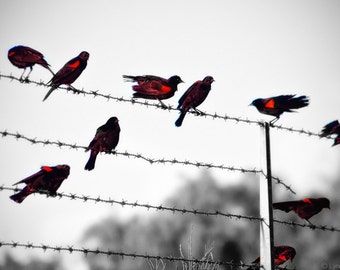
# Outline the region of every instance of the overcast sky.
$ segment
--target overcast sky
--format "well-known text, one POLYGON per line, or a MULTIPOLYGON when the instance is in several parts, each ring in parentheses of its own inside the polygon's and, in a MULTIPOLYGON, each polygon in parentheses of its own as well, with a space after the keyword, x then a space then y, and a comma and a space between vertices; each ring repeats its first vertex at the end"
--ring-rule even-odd
MULTIPOLYGON (((182 0, 160 1, 155 0, 75 1, 27 1, 11 0, 0 3, 1 42, 0 47, 0 73, 19 77, 22 71, 13 66, 7 59, 7 49, 19 44, 29 46, 43 53, 54 71, 58 71, 66 62, 84 50, 90 53, 88 67, 72 86, 128 98, 132 96, 131 84, 123 81, 122 74, 135 75, 151 74, 166 77, 177 74, 184 80, 175 96, 164 103, 176 106, 178 99, 192 83, 209 75, 215 78, 210 95, 198 109, 212 113, 266 121, 272 117, 259 114, 255 108, 247 106, 254 98, 285 94, 307 95, 311 98, 310 106, 302 109, 298 113, 284 114, 277 124, 318 132, 327 123, 340 117, 339 95, 340 87, 340 5, 338 1, 293 0, 275 1, 182 0)), ((41 101, 49 89, 0 79, 0 130, 22 133, 28 137, 88 145, 98 127, 106 122, 109 117, 116 116, 120 119, 121 138, 116 150, 122 152, 141 153, 146 156, 156 158, 173 158, 249 168, 260 168, 262 137, 258 126, 187 115, 180 129, 174 126, 178 113, 86 96, 74 95, 63 90, 55 90, 46 101, 41 101)), ((151 165, 142 160, 110 155, 98 156, 95 170, 87 172, 83 168, 90 154, 79 150, 36 145, 6 137, 0 139, 1 159, 1 184, 8 186, 38 171, 41 165, 67 164, 71 166, 71 174, 58 191, 159 204, 183 183, 183 176, 197 176, 201 172, 196 167, 151 165)), ((0 240, 41 243, 52 245, 78 244, 85 228, 110 214, 120 218, 126 218, 136 213, 144 214, 149 213, 142 210, 81 203, 76 201, 47 199, 43 196, 30 196, 20 206, 9 199, 10 192, 0 192, 1 213, 0 240)), ((271 130, 273 174, 282 178, 297 191, 297 198, 314 194, 324 195, 323 191, 338 172, 340 146, 331 147, 332 141, 290 133, 280 130, 271 130)), ((217 170, 210 170, 223 184, 240 183, 243 175, 217 170)), ((47 82, 51 77, 49 71, 36 65, 29 79, 47 82)), ((80 264, 73 265, 74 256, 66 255, 66 265, 82 270, 86 268, 80 264)), ((24 258, 29 252, 17 249, 13 253, 24 258)), ((282 188, 275 185, 275 191, 282 192, 282 188)))

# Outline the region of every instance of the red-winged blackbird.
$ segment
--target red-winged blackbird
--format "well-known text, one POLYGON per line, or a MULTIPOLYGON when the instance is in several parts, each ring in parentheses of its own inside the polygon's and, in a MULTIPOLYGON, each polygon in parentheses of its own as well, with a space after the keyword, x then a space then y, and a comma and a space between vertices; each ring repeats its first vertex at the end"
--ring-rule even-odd
POLYGON ((127 81, 135 82, 138 84, 131 87, 135 92, 133 95, 134 98, 155 99, 159 100, 164 107, 165 105, 160 100, 167 99, 173 97, 176 91, 177 91, 177 87, 179 83, 183 82, 179 76, 175 75, 167 79, 160 77, 152 75, 137 76, 123 75, 123 78, 127 81))
POLYGON ((321 132, 320 136, 322 137, 329 136, 333 134, 337 134, 337 137, 335 137, 334 142, 332 146, 334 146, 338 144, 340 144, 340 125, 338 120, 334 120, 336 121, 333 121, 324 126, 321 132))
POLYGON ((201 81, 197 81, 187 89, 187 90, 182 96, 178 102, 179 103, 177 109, 181 110, 180 111, 180 115, 178 119, 176 120, 175 124, 177 127, 181 126, 183 121, 186 114, 190 109, 194 109, 197 113, 199 111, 195 108, 197 107, 205 100, 209 93, 211 89, 211 85, 214 81, 213 77, 209 76, 207 76, 201 81))
POLYGON ((14 184, 15 185, 22 183, 25 183, 26 185, 21 191, 9 197, 13 200, 18 203, 20 203, 29 195, 37 191, 49 192, 47 193, 52 196, 56 196, 56 192, 62 183, 68 176, 70 172, 70 167, 67 165, 58 165, 53 167, 47 166, 42 166, 40 171, 14 184))
POLYGON ((20 78, 21 79, 22 79, 27 67, 31 68, 29 72, 26 77, 27 80, 29 76, 32 71, 35 64, 38 64, 42 66, 47 69, 54 75, 53 71, 51 70, 49 66, 50 66, 44 58, 43 54, 29 47, 20 45, 18 46, 12 47, 8 52, 8 58, 11 63, 15 66, 19 68, 23 68, 24 70, 20 78))
POLYGON ((295 97, 295 95, 281 95, 279 96, 271 97, 263 99, 261 98, 256 99, 250 104, 256 107, 259 112, 265 114, 275 116, 275 118, 270 123, 272 124, 277 121, 284 112, 295 112, 291 109, 298 109, 309 105, 309 100, 307 96, 303 96, 295 97))
POLYGON ((68 85, 70 86, 80 75, 86 67, 87 65, 87 61, 89 58, 89 53, 85 51, 83 51, 76 57, 67 62, 52 78, 48 83, 50 84, 51 88, 44 98, 43 101, 45 101, 51 93, 61 85, 63 84, 68 85))
POLYGON ((95 136, 85 151, 91 150, 90 158, 85 166, 84 170, 90 170, 94 169, 95 165, 96 158, 99 152, 109 152, 114 149, 117 145, 119 141, 119 137, 120 131, 119 121, 117 117, 111 117, 106 123, 98 128, 96 132, 95 136))
POLYGON ((330 201, 326 198, 306 198, 302 200, 273 203, 273 207, 274 209, 278 209, 287 212, 294 211, 300 218, 305 219, 308 223, 309 221, 310 224, 309 219, 320 212, 323 208, 327 208, 330 209, 330 201))
MULTIPOLYGON (((293 247, 289 246, 281 245, 283 246, 274 246, 274 265, 276 266, 280 266, 286 262, 287 260, 293 261, 294 257, 295 257, 296 253, 295 249, 293 247)), ((252 263, 258 265, 251 267, 247 268, 247 270, 251 270, 254 269, 258 270, 259 268, 260 261, 260 257, 259 257, 252 262, 252 263)))

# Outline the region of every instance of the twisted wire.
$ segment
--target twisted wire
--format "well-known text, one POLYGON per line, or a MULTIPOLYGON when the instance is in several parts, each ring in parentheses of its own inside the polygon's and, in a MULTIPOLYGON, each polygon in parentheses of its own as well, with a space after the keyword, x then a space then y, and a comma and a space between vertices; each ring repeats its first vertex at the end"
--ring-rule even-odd
POLYGON ((304 224, 293 222, 295 221, 286 222, 288 221, 283 221, 275 219, 273 219, 273 222, 280 224, 286 225, 294 227, 297 227, 308 228, 312 230, 317 230, 335 232, 340 232, 340 228, 332 227, 325 225, 304 224))
MULTIPOLYGON (((175 158, 172 159, 160 158, 157 159, 148 157, 138 153, 135 153, 112 151, 107 152, 107 154, 111 154, 141 159, 150 163, 151 164, 179 164, 189 166, 194 166, 200 168, 214 169, 218 169, 236 172, 244 173, 259 174, 261 173, 265 175, 263 171, 255 168, 253 169, 247 169, 242 167, 226 166, 222 164, 218 165, 210 163, 193 161, 185 160, 178 160, 175 158)), ((18 140, 20 139, 25 140, 33 144, 50 145, 58 146, 60 148, 64 147, 68 147, 71 149, 85 149, 88 147, 77 145, 76 143, 72 144, 59 141, 43 140, 35 138, 30 138, 24 135, 17 132, 15 133, 9 132, 6 130, 4 131, 0 131, 1 137, 7 137, 7 136, 16 138, 18 140)), ((294 194, 296 194, 294 190, 283 181, 277 177, 273 177, 277 184, 284 186, 286 189, 294 194)))
MULTIPOLYGON (((130 202, 127 200, 117 200, 109 198, 108 199, 104 199, 99 196, 95 197, 87 196, 83 195, 79 195, 72 193, 67 194, 58 192, 55 197, 60 199, 67 198, 71 200, 79 200, 85 203, 88 202, 100 203, 114 205, 119 205, 122 207, 127 206, 144 208, 148 210, 152 209, 158 211, 164 211, 173 213, 198 215, 205 216, 219 216, 232 219, 238 220, 242 219, 250 221, 264 222, 268 226, 263 218, 236 214, 227 213, 216 210, 217 211, 205 211, 197 209, 190 209, 174 207, 170 207, 161 205, 151 205, 147 203, 130 202)), ((307 228, 313 230, 317 230, 335 232, 340 232, 340 228, 333 227, 325 225, 304 224, 298 223, 292 221, 290 222, 273 219, 274 222, 279 224, 284 225, 295 227, 307 228)), ((20 188, 7 187, 3 185, 0 187, 0 191, 10 191, 17 192, 21 190, 20 188)), ((45 195, 48 197, 53 197, 46 191, 37 191, 34 193, 45 195)))
MULTIPOLYGON (((55 197, 59 198, 59 199, 63 198, 67 198, 71 200, 79 200, 85 202, 83 203, 89 202, 100 203, 114 205, 114 204, 119 205, 123 207, 125 206, 136 207, 144 208, 148 210, 152 209, 158 211, 163 211, 172 212, 173 214, 177 213, 184 214, 189 214, 205 216, 218 216, 236 219, 245 219, 245 220, 262 222, 263 219, 259 217, 248 216, 235 214, 225 213, 217 210, 215 211, 205 211, 197 209, 192 209, 192 210, 184 208, 173 207, 169 207, 161 205, 157 206, 143 203, 138 203, 138 201, 134 202, 130 202, 124 199, 120 200, 115 200, 110 198, 108 199, 103 199, 99 196, 95 197, 74 194, 72 193, 68 194, 64 193, 57 193, 55 197)), ((4 190, 16 192, 22 190, 18 188, 7 187, 3 185, 0 187, 0 191, 4 191, 4 190)), ((47 197, 51 197, 47 191, 36 191, 35 193, 47 195, 47 197)))
MULTIPOLYGON (((178 111, 177 108, 170 105, 163 104, 150 102, 146 100, 145 101, 137 100, 133 98, 115 97, 110 94, 103 94, 98 90, 91 90, 77 89, 73 87, 69 87, 59 86, 58 89, 62 89, 75 94, 80 94, 103 98, 109 101, 110 100, 114 101, 119 102, 131 103, 132 105, 136 104, 148 107, 153 107, 164 110, 173 111, 178 111)), ((220 115, 216 113, 208 113, 204 112, 198 113, 194 111, 189 111, 189 113, 199 116, 209 117, 215 119, 232 120, 236 122, 241 122, 251 124, 261 124, 261 122, 237 117, 232 117, 225 115, 220 115)), ((16 81, 21 83, 32 84, 39 86, 50 87, 50 85, 46 83, 41 80, 39 82, 27 79, 18 78, 12 75, 5 75, 0 73, 0 79, 3 78, 9 79, 12 81, 16 81)))
POLYGON ((28 242, 27 244, 13 241, 11 242, 0 241, 0 248, 8 246, 13 248, 17 248, 21 247, 29 249, 40 249, 44 251, 53 251, 59 253, 63 251, 71 254, 75 252, 82 253, 86 256, 90 254, 98 255, 115 256, 123 258, 128 257, 135 259, 140 258, 149 260, 154 259, 158 261, 162 260, 172 262, 182 262, 198 264, 221 265, 226 265, 230 266, 243 267, 241 268, 252 266, 247 264, 241 263, 237 263, 222 261, 205 260, 203 259, 187 258, 167 256, 153 255, 146 254, 128 253, 120 251, 114 251, 109 249, 105 250, 97 248, 96 249, 84 248, 76 248, 72 245, 64 246, 54 246, 43 244, 36 244, 28 242))

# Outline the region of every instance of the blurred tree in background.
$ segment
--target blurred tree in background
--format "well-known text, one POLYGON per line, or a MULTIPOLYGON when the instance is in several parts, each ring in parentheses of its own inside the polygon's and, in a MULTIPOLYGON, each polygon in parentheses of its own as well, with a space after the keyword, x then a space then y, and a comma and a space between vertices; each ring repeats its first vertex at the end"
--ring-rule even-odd
MULTIPOLYGON (((156 213, 148 212, 146 216, 137 217, 125 222, 118 221, 113 218, 109 218, 100 222, 89 229, 84 236, 84 242, 93 246, 98 245, 106 249, 119 250, 126 252, 146 253, 166 256, 181 257, 180 246, 185 258, 202 258, 207 248, 211 248, 215 260, 230 261, 237 263, 248 261, 258 255, 259 236, 259 222, 241 219, 227 218, 219 216, 215 217, 190 214, 171 213, 167 211, 156 213)), ((255 176, 240 180, 241 184, 233 186, 220 186, 207 171, 204 171, 198 180, 185 180, 185 185, 172 196, 164 202, 164 206, 199 210, 211 212, 219 211, 225 213, 232 213, 250 216, 259 216, 258 205, 258 181, 255 176)), ((89 256, 89 262, 91 266, 91 270, 96 269, 148 269, 147 262, 138 259, 132 260, 115 257, 109 258, 110 262, 96 256, 89 256)), ((173 263, 166 263, 166 269, 175 269, 173 263)))
MULTIPOLYGON (((212 252, 215 260, 251 263, 259 254, 259 222, 240 219, 238 220, 220 217, 208 217, 199 215, 165 212, 152 214, 148 212, 145 216, 137 217, 126 222, 121 222, 111 218, 101 221, 89 229, 84 236, 85 242, 90 243, 114 250, 121 250, 127 252, 145 253, 158 255, 180 257, 180 246, 185 257, 202 258, 207 247, 213 248, 212 252)), ((249 216, 259 216, 259 203, 258 180, 256 176, 245 175, 235 186, 220 186, 214 178, 205 170, 198 179, 185 179, 185 185, 172 196, 164 202, 164 206, 175 206, 179 208, 194 209, 209 211, 218 211, 249 216)), ((293 263, 287 263, 288 268, 316 270, 340 268, 340 232, 313 230, 307 228, 295 227, 274 223, 275 245, 290 245, 296 249, 297 253, 293 263)), ((312 197, 318 197, 327 196, 331 202, 331 210, 325 209, 310 220, 317 225, 324 225, 340 228, 340 197, 332 191, 340 189, 340 178, 335 181, 328 181, 333 184, 326 193, 316 193, 307 196, 312 197)), ((89 256, 90 270, 123 269, 129 270, 138 269, 149 269, 146 261, 137 259, 132 260, 115 257, 104 260, 98 256, 89 256)), ((278 185, 274 185, 274 201, 302 199, 298 194, 294 196, 278 185)), ((276 219, 287 221, 293 221, 304 224, 294 213, 286 213, 275 210, 274 215, 276 219)), ((175 266, 168 262, 165 269, 183 269, 179 264, 175 266)), ((224 269, 232 269, 228 266, 224 269)))

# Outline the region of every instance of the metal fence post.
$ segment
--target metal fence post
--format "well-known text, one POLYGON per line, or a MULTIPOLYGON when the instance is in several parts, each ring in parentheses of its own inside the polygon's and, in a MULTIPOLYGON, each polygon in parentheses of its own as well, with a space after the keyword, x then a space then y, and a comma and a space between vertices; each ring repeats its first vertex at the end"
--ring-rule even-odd
POLYGON ((274 261, 274 238, 273 221, 272 198, 272 179, 271 168, 270 145, 270 125, 266 122, 261 128, 264 141, 262 148, 264 151, 261 158, 263 164, 262 165, 263 174, 260 177, 260 215, 264 220, 260 226, 260 253, 261 263, 265 270, 275 270, 274 261))

